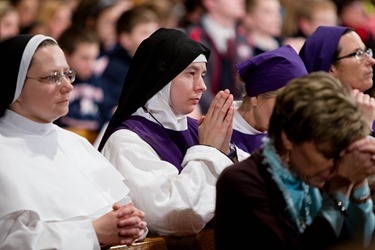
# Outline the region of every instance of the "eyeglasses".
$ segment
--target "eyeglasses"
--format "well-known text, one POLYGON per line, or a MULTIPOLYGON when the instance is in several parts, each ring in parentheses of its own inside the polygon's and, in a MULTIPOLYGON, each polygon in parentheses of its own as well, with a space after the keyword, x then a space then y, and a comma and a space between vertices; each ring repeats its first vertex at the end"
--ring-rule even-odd
POLYGON ((54 72, 49 75, 50 76, 42 77, 25 77, 28 79, 32 79, 37 80, 42 82, 46 82, 48 79, 48 83, 49 83, 52 85, 57 85, 57 86, 61 85, 62 81, 63 76, 64 77, 72 83, 73 83, 76 77, 75 71, 73 69, 69 69, 64 72, 65 73, 54 72))
POLYGON ((360 49, 355 52, 352 53, 341 57, 336 58, 335 61, 341 60, 342 59, 349 58, 354 56, 357 58, 355 59, 361 60, 366 58, 366 54, 367 55, 372 58, 373 56, 373 52, 371 48, 367 48, 369 49, 363 50, 360 49))

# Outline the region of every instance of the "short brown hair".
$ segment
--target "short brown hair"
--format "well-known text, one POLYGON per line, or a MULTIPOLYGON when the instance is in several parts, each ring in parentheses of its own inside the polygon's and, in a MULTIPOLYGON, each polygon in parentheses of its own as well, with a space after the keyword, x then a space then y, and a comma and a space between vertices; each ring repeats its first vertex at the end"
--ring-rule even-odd
POLYGON ((281 132, 285 132, 289 140, 298 144, 303 142, 312 141, 318 144, 327 144, 332 150, 332 155, 337 155, 354 141, 369 135, 370 129, 368 125, 365 121, 359 108, 350 93, 349 88, 339 82, 340 81, 326 72, 315 72, 299 78, 293 79, 276 98, 276 103, 271 118, 268 132, 270 137, 273 141, 276 149, 282 149, 281 132))

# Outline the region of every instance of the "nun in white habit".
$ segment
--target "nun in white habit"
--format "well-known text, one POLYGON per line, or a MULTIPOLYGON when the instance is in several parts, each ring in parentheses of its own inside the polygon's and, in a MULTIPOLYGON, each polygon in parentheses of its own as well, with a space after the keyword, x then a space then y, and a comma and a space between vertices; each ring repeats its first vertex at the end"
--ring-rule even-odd
POLYGON ((194 110, 206 88, 203 78, 206 72, 206 65, 210 52, 207 47, 191 39, 181 30, 160 28, 140 44, 132 60, 126 79, 118 107, 107 128, 100 145, 99 149, 124 176, 134 202, 147 214, 145 218, 150 232, 160 235, 186 236, 198 233, 209 224, 214 216, 215 206, 216 181, 221 172, 235 161, 244 159, 250 155, 238 149, 230 143, 234 110, 233 97, 228 90, 223 90, 218 93, 204 118, 199 121, 187 116, 194 110))
POLYGON ((53 124, 54 120, 68 112, 69 97, 75 77, 74 71, 69 68, 63 53, 56 41, 49 37, 41 35, 19 35, 0 43, 0 73, 2 77, 2 89, 0 93, 0 242, 0 249, 67 249, 99 249, 104 245, 131 244, 138 239, 143 239, 147 233, 146 223, 143 221, 144 213, 133 205, 129 196, 129 188, 123 183, 123 178, 107 160, 85 139, 53 124))

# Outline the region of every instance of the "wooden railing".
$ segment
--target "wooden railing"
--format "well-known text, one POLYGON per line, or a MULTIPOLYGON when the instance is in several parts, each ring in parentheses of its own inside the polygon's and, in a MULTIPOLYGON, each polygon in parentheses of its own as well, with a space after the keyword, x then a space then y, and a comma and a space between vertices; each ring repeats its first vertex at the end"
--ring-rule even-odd
POLYGON ((98 135, 98 133, 99 132, 90 130, 79 128, 69 127, 65 127, 65 129, 66 129, 82 136, 86 138, 89 142, 93 144, 98 135))
POLYGON ((131 246, 122 245, 110 247, 109 250, 215 250, 214 241, 214 233, 213 229, 204 229, 203 231, 196 235, 188 237, 157 236, 153 237, 147 237, 144 241, 136 243, 131 246))

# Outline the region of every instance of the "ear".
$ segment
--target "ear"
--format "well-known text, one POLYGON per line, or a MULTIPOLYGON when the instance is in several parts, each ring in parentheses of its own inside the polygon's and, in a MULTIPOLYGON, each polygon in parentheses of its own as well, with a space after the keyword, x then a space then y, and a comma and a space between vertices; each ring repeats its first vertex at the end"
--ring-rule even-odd
POLYGON ((291 150, 293 145, 293 144, 288 138, 285 132, 283 130, 281 133, 282 144, 283 143, 285 149, 287 150, 291 150))
POLYGON ((252 107, 256 107, 257 105, 257 97, 251 97, 250 100, 252 107))
POLYGON ((130 39, 128 33, 122 32, 124 33, 119 34, 118 36, 118 40, 121 45, 125 48, 128 48, 130 45, 130 39))
POLYGON ((298 20, 298 26, 301 31, 307 36, 309 36, 310 31, 310 27, 309 22, 304 18, 300 18, 302 19, 298 20))
POLYGON ((337 73, 337 67, 335 65, 331 64, 329 71, 330 74, 336 77, 337 73))

